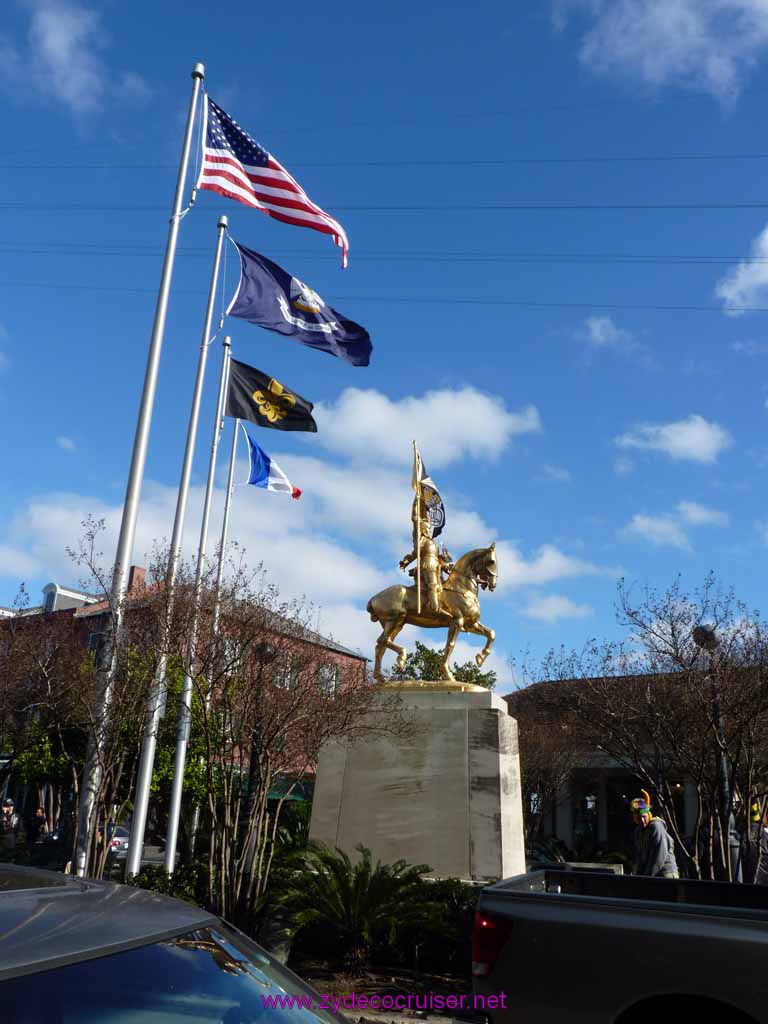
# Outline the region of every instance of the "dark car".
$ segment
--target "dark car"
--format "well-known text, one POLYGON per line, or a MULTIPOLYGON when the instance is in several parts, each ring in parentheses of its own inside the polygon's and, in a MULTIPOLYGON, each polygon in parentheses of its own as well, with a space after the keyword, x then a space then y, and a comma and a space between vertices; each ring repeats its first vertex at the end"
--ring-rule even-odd
POLYGON ((337 1024, 344 1019, 321 1008, 321 997, 251 940, 220 919, 199 908, 148 891, 109 882, 77 879, 47 871, 0 864, 0 1020, 21 1024, 231 1024, 337 1024), (301 1001, 289 1007, 292 996, 301 1001))

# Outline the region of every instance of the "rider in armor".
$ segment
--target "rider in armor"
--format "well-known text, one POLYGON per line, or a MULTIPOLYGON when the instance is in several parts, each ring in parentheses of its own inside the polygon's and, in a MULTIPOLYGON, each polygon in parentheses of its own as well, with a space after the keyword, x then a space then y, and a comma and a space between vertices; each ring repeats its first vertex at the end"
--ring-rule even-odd
MULTIPOLYGON (((399 565, 402 570, 416 560, 418 553, 422 591, 426 596, 426 608, 435 615, 441 612, 442 587, 442 575, 449 573, 453 566, 451 557, 446 550, 440 550, 432 535, 432 526, 423 502, 416 498, 413 503, 412 513, 413 529, 413 549, 401 559, 399 565)), ((409 571, 415 579, 416 567, 409 571)))

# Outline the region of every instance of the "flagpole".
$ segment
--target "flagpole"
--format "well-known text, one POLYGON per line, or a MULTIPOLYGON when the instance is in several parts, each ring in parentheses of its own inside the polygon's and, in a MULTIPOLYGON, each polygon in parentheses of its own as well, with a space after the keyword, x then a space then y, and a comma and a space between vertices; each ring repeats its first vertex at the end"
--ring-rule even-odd
POLYGON ((203 573, 205 567, 209 522, 218 447, 223 421, 229 371, 231 342, 228 336, 223 339, 223 357, 213 434, 197 559, 193 599, 193 611, 190 635, 187 670, 184 677, 177 725, 176 746, 165 855, 165 866, 170 875, 174 870, 186 757, 190 730, 193 678, 192 673, 195 667, 203 573))
POLYGON ((240 420, 236 418, 234 423, 226 493, 219 549, 219 556, 215 589, 214 606, 212 620, 212 632, 214 639, 217 637, 219 624, 221 587, 223 578, 224 556, 227 544, 231 504, 233 493, 237 443, 240 426, 240 420))
POLYGON ((204 64, 197 63, 192 72, 193 84, 159 289, 128 479, 110 592, 111 638, 101 654, 98 675, 98 695, 94 709, 93 731, 89 739, 81 787, 75 872, 79 876, 85 875, 94 825, 96 797, 101 785, 109 715, 112 702, 116 648, 122 623, 129 568, 134 543, 139 502, 147 450, 179 230, 197 102, 205 73, 204 64))
MULTIPOLYGON (((215 588, 214 605, 212 619, 212 635, 214 644, 218 635, 221 600, 221 588, 223 577, 224 559, 228 536, 229 517, 233 492, 233 483, 236 455, 237 442, 240 426, 240 420, 235 418, 229 465, 228 477, 221 533, 219 548, 219 556, 215 588)), ((191 834, 191 845, 193 853, 199 828, 200 804, 195 804, 191 834)), ((210 701, 211 675, 207 680, 206 701, 210 701)))
POLYGON ((167 694, 166 673, 169 632, 172 627, 175 599, 174 591, 183 536, 191 473, 196 443, 200 408, 211 336, 211 330, 223 243, 228 223, 227 216, 221 215, 217 227, 217 237, 201 340, 200 351, 189 421, 166 576, 167 603, 165 613, 165 633, 148 703, 136 789, 129 847, 126 864, 126 876, 139 873, 141 865, 148 807, 159 725, 164 713, 167 694))
POLYGON ((417 520, 415 527, 416 578, 417 586, 417 614, 421 615, 421 585, 420 562, 420 536, 421 514, 421 480, 420 463, 416 441, 413 439, 414 459, 414 479, 416 484, 417 520))

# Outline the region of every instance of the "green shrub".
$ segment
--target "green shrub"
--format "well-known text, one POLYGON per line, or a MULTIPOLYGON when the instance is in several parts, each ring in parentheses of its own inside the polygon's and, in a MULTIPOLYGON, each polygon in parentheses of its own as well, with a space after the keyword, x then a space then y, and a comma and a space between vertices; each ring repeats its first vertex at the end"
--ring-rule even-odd
POLYGON ((200 906, 204 906, 207 887, 207 865, 201 861, 195 861, 188 864, 180 865, 173 874, 169 876, 164 865, 146 865, 138 874, 127 876, 126 884, 173 897, 200 906))

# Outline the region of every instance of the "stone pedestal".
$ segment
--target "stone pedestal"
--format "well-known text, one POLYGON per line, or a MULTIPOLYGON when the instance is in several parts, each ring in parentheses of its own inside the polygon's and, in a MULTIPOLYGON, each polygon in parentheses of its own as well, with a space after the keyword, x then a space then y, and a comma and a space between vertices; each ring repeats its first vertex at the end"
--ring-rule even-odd
POLYGON ((517 727, 502 699, 483 688, 469 685, 413 682, 387 686, 387 693, 396 692, 402 700, 405 714, 415 722, 416 733, 406 741, 382 740, 329 744, 320 752, 309 837, 340 848, 353 857, 358 843, 370 848, 375 858, 390 863, 401 858, 411 863, 429 863, 434 876, 492 880, 526 872, 525 865, 517 727))

